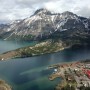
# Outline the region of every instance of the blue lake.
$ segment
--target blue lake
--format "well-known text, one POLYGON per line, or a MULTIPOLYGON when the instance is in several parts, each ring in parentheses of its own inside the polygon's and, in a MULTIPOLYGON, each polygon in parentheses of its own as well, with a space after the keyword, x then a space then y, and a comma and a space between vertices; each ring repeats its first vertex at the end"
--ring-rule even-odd
MULTIPOLYGON (((72 48, 61 51, 57 53, 47 54, 39 56, 34 57, 26 58, 13 59, 5 61, 0 61, 0 78, 7 81, 13 88, 13 90, 54 90, 54 88, 57 84, 59 81, 59 79, 57 79, 53 81, 49 81, 48 78, 49 74, 50 74, 55 70, 47 70, 47 67, 50 65, 60 63, 74 61, 78 60, 89 59, 90 57, 90 48, 84 47, 80 47, 78 48, 74 48, 74 49, 72 48)), ((11 50, 22 47, 30 45, 31 45, 35 44, 31 42, 32 43, 22 42, 16 42, 6 41, 0 40, 0 53, 2 53, 6 51, 11 50)))

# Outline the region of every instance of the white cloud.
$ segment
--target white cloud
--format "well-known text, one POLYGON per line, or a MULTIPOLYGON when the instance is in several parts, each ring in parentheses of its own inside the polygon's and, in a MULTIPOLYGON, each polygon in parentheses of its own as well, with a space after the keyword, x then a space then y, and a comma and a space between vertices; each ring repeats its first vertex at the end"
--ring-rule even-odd
POLYGON ((6 22, 11 20, 20 19, 28 17, 33 14, 36 9, 42 8, 46 8, 54 12, 59 12, 61 13, 65 11, 70 11, 79 15, 89 17, 90 15, 90 7, 89 3, 90 5, 90 0, 0 0, 0 22, 6 22))
POLYGON ((60 12, 67 11, 71 11, 72 5, 75 3, 70 3, 70 0, 58 0, 54 1, 52 3, 52 1, 45 3, 45 7, 55 12, 60 12))
POLYGON ((70 11, 77 14, 82 16, 89 17, 90 15, 90 11, 89 13, 90 9, 90 5, 88 4, 90 4, 90 0, 56 0, 55 2, 53 1, 54 2, 51 1, 44 4, 45 7, 50 10, 56 12, 60 12, 61 13, 65 11, 70 11))

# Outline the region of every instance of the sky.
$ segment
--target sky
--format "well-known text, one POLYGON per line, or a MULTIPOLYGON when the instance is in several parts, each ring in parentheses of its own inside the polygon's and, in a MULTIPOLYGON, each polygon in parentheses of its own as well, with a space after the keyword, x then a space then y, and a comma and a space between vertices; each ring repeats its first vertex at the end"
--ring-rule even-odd
POLYGON ((78 15, 86 17, 90 17, 90 0, 0 0, 0 23, 7 23, 11 21, 19 19, 23 19, 31 16, 36 10, 41 8, 45 8, 53 12, 57 13, 61 13, 65 11, 70 11, 78 15))

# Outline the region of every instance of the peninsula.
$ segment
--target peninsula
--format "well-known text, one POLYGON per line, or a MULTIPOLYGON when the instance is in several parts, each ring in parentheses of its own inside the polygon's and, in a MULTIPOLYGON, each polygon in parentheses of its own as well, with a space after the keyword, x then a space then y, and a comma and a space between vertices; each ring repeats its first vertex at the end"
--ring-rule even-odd
POLYGON ((25 47, 10 51, 6 52, 2 54, 0 54, 0 60, 5 60, 15 58, 22 58, 35 56, 45 54, 51 53, 58 52, 67 48, 73 47, 76 46, 87 46, 87 48, 90 44, 89 41, 89 37, 88 39, 83 36, 84 37, 71 38, 63 39, 63 40, 59 38, 55 39, 49 39, 41 41, 40 41, 36 44, 32 46, 29 46, 25 47))
POLYGON ((27 47, 21 48, 14 50, 6 52, 0 55, 0 60, 5 60, 15 58, 22 58, 35 56, 49 53, 57 52, 66 48, 67 48, 66 45, 67 44, 65 44, 60 40, 56 41, 52 40, 48 40, 41 42, 33 46, 29 46, 27 47))
POLYGON ((90 60, 86 60, 84 61, 72 62, 70 63, 58 64, 50 66, 49 68, 54 68, 54 72, 49 76, 49 78, 51 81, 57 78, 61 78, 63 80, 59 83, 58 84, 55 89, 56 90, 90 90, 90 60))

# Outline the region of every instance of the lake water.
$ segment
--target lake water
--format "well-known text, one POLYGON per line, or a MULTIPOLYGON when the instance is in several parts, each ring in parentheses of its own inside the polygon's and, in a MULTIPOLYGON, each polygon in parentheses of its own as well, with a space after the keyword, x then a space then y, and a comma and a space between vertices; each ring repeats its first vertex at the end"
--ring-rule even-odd
MULTIPOLYGON (((51 69, 53 70, 47 70, 47 67, 50 65, 60 63, 73 61, 85 59, 89 59, 90 57, 90 48, 84 47, 80 47, 78 48, 73 48, 64 50, 57 53, 49 54, 47 54, 39 56, 27 58, 23 58, 15 59, 4 61, 0 61, 0 78, 7 81, 13 88, 13 90, 54 90, 55 84, 56 86, 59 81, 59 79, 57 79, 53 81, 49 81, 48 78, 49 74, 50 74, 55 70, 51 69)), ((6 41, 0 40, 0 53, 2 53, 6 51, 11 50, 25 46, 31 45, 35 43, 33 43, 19 42, 19 43, 8 41, 6 41)))
POLYGON ((29 43, 27 42, 23 42, 25 41, 21 42, 17 41, 19 42, 12 41, 9 41, 1 40, 0 38, 0 53, 7 52, 5 51, 13 50, 18 48, 27 46, 32 45, 33 45, 38 42, 32 42, 34 43, 30 42, 29 43))

